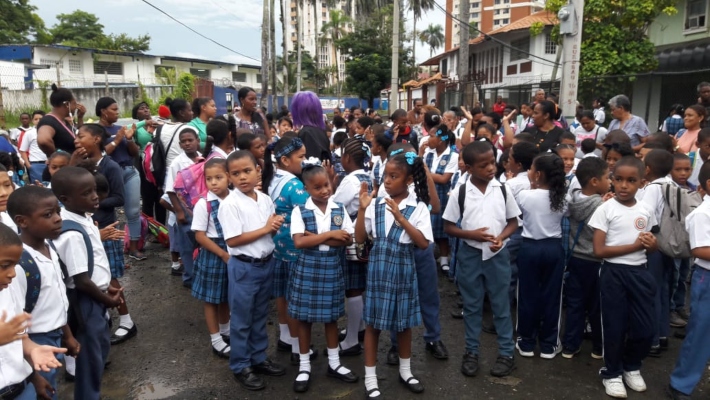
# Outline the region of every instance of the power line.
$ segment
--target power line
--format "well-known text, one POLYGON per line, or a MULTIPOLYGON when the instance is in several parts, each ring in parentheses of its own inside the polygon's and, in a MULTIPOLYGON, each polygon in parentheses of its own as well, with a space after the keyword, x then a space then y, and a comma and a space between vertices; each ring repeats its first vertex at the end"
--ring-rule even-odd
POLYGON ((146 0, 141 0, 148 5, 166 16, 199 36, 233 53, 238 55, 255 61, 261 63, 261 60, 251 57, 236 51, 196 31, 187 25, 172 16, 158 7, 152 4, 146 0))
POLYGON ((536 58, 542 61, 529 60, 535 62, 548 66, 561 66, 561 64, 546 59, 535 55, 527 51, 516 48, 492 36, 485 33, 469 22, 465 22, 456 17, 452 14, 445 10, 442 6, 435 2, 434 4, 436 8, 443 12, 447 16, 458 22, 463 26, 467 26, 479 33, 483 35, 484 39, 489 39, 512 51, 523 53, 527 55, 531 58, 536 58))

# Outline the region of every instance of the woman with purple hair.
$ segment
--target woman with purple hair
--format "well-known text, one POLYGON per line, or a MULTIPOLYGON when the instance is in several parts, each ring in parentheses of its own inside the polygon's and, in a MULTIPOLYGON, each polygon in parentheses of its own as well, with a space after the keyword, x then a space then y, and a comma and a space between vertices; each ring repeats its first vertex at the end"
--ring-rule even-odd
POLYGON ((292 100, 291 110, 294 125, 298 130, 299 137, 305 145, 306 149, 306 158, 315 157, 322 160, 330 160, 330 142, 326 133, 322 107, 320 101, 315 93, 308 91, 302 91, 295 94, 292 100))

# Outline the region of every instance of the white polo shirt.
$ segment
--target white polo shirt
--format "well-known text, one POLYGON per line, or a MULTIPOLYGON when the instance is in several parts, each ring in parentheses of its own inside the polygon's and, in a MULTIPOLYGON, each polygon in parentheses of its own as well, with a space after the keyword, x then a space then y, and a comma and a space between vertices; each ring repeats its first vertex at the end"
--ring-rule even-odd
MULTIPOLYGON (((81 215, 74 213, 62 208, 60 214, 63 220, 70 220, 79 223, 87 233, 90 239, 93 250, 93 259, 94 265, 91 280, 100 290, 107 291, 111 278, 109 264, 101 239, 99 229, 89 214, 81 215)), ((70 231, 62 234, 60 237, 53 241, 60 259, 65 263, 69 277, 65 282, 67 288, 74 289, 75 285, 72 277, 79 274, 88 272, 88 255, 86 246, 81 233, 74 231, 70 231)))
MULTIPOLYGON (((643 202, 638 202, 633 206, 629 207, 621 204, 615 199, 610 199, 599 206, 590 219, 588 225, 594 229, 600 230, 606 233, 605 246, 620 246, 634 243, 641 232, 650 232, 651 228, 657 224, 654 214, 643 202)), ((638 251, 618 257, 606 258, 607 262, 637 266, 647 263, 646 251, 643 249, 638 251)))
MULTIPOLYGON (((56 252, 48 246, 51 258, 47 258, 42 254, 24 243, 23 247, 32 257, 39 270, 41 279, 40 293, 32 313, 32 323, 27 332, 32 333, 46 333, 62 327, 67 324, 67 313, 69 305, 58 256, 56 252)), ((19 263, 15 268, 16 275, 15 279, 19 293, 24 300, 27 290, 27 281, 26 272, 19 263)))
POLYGON ((9 227, 15 232, 17 233, 18 229, 12 218, 11 218, 7 212, 0 212, 0 222, 9 227))
POLYGON ((550 207, 549 191, 542 189, 532 189, 528 190, 522 190, 518 195, 519 206, 522 212, 523 227, 522 236, 528 239, 539 240, 551 238, 562 238, 561 221, 566 211, 567 207, 566 202, 562 211, 553 212, 550 207))
MULTIPOLYGON (((703 201, 696 209, 686 216, 685 225, 689 235, 691 249, 710 246, 710 198, 707 194, 703 199, 703 201)), ((695 263, 702 268, 710 270, 710 260, 704 260, 696 257, 695 263)))
POLYGON ((27 130, 23 136, 22 142, 21 142, 19 150, 23 152, 28 152, 28 157, 31 162, 43 162, 47 160, 47 156, 40 148, 37 142, 37 130, 34 128, 30 128, 32 129, 27 130))
POLYGON ((439 166, 445 166, 444 174, 449 173, 453 174, 459 170, 458 163, 459 154, 455 152, 452 152, 451 147, 446 147, 448 148, 439 155, 435 149, 427 148, 422 158, 429 168, 432 174, 436 174, 439 166), (434 153, 433 154, 433 160, 431 164, 427 163, 430 154, 434 153), (443 159, 447 154, 451 154, 447 163, 444 159, 443 159))
MULTIPOLYGON (((329 199, 325 212, 315 205, 310 197, 309 197, 304 206, 307 210, 313 210, 317 228, 317 232, 310 233, 322 234, 331 230, 332 210, 340 208, 332 199, 329 199)), ((296 234, 303 234, 305 231, 305 226, 300 209, 297 205, 292 211, 291 218, 291 228, 290 232, 292 237, 296 234)), ((352 235, 354 232, 354 227, 348 214, 345 211, 340 228, 352 235)), ((331 247, 322 243, 319 247, 319 251, 328 251, 331 247)))
POLYGON ((193 217, 191 229, 193 231, 198 231, 205 232, 208 238, 218 238, 219 236, 214 222, 211 217, 211 214, 208 210, 207 203, 218 199, 220 205, 220 209, 223 200, 211 192, 208 192, 206 200, 202 197, 195 205, 193 211, 193 217))
MULTIPOLYGON (((270 197, 260 191, 254 190, 258 197, 256 201, 238 190, 233 190, 227 198, 222 201, 218 214, 219 221, 222 225, 225 241, 247 232, 251 232, 262 228, 267 224, 268 220, 275 212, 274 204, 270 197)), ((234 256, 242 255, 254 258, 264 258, 270 255, 274 250, 275 246, 271 234, 266 234, 253 242, 240 246, 228 248, 229 254, 234 256)))
MULTIPOLYGON (((17 340, 10 343, 0 346, 0 388, 4 388, 24 381, 32 372, 32 367, 25 360, 23 354, 23 345, 21 340, 17 340)), ((20 296, 16 282, 13 280, 7 289, 0 289, 0 313, 5 312, 7 321, 22 313, 24 306, 24 296, 20 296)))
POLYGON ((175 181, 177 177, 178 172, 194 164, 193 160, 192 160, 182 151, 172 162, 169 167, 166 173, 165 182, 165 193, 174 192, 174 187, 175 181))
POLYGON ((334 202, 342 203, 347 213, 350 215, 357 213, 359 206, 359 197, 361 182, 356 175, 364 175, 369 176, 369 174, 362 169, 360 169, 350 173, 343 178, 336 191, 331 198, 334 202))
MULTIPOLYGON (((433 243, 433 235, 428 207, 422 202, 418 202, 415 194, 409 192, 409 196, 399 203, 399 210, 402 211, 408 206, 412 206, 416 207, 412 214, 407 220, 418 230, 422 233, 429 243, 433 243)), ((376 215, 375 208, 376 204, 385 204, 385 198, 389 198, 389 194, 385 197, 374 199, 365 211, 365 225, 367 233, 372 235, 374 239, 377 237, 376 226, 376 215)), ((385 233, 389 234, 391 228, 395 221, 391 212, 385 210, 385 233)), ((398 242, 407 244, 412 242, 411 237, 403 230, 398 242)))
MULTIPOLYGON (((509 192, 507 200, 503 197, 502 188, 503 184, 494 179, 489 181, 484 194, 473 184, 469 181, 465 187, 466 192, 465 196, 463 217, 461 221, 461 226, 463 230, 471 231, 482 228, 487 227, 486 233, 496 236, 502 233, 507 224, 507 220, 519 216, 521 211, 509 192)), ((442 216, 445 220, 456 224, 461 216, 458 198, 461 186, 452 190, 451 197, 442 216)), ((490 251, 490 243, 485 243, 468 239, 463 239, 468 245, 482 251, 484 260, 488 260, 498 253, 490 251)))
MULTIPOLYGON (((671 179, 667 177, 663 177, 653 181, 645 187, 643 191, 638 190, 641 194, 640 200, 647 205, 647 209, 653 210, 655 219, 659 224, 663 213, 665 201, 664 202, 663 184, 668 183, 675 185, 671 179)), ((639 198, 637 195, 637 201, 639 198)))

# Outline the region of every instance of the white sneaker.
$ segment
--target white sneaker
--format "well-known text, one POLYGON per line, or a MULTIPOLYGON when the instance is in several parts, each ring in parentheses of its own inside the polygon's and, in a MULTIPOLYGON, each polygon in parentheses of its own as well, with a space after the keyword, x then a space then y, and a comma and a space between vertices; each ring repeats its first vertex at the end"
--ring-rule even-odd
POLYGON ((623 379, 627 386, 631 389, 637 392, 642 392, 647 390, 647 387, 643 378, 638 370, 636 371, 623 372, 623 379))
POLYGON ((603 379, 602 381, 605 388, 606 394, 611 397, 618 398, 627 398, 627 392, 621 377, 611 379, 603 379))
POLYGON ((532 351, 527 352, 522 350, 519 345, 520 344, 516 342, 516 348, 521 356, 524 357, 532 357, 534 356, 534 352, 532 351))
POLYGON ((554 359, 558 353, 562 352, 562 347, 558 345, 559 346, 555 346, 552 353, 545 353, 541 352, 540 355, 541 358, 546 359, 554 359))

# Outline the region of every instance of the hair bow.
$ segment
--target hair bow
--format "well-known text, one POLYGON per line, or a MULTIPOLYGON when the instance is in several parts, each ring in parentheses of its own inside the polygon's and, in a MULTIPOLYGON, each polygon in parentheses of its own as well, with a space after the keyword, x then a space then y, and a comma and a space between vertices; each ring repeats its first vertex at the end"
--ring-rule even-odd
MULTIPOLYGON (((277 160, 282 157, 287 156, 293 152, 303 147, 303 141, 299 138, 292 138, 290 143, 275 153, 274 155, 277 160)), ((283 140, 285 139, 280 139, 283 140)))
POLYGON ((403 153, 403 149, 396 149, 398 150, 394 150, 390 153, 390 157, 397 155, 401 153, 403 153))
POLYGON ((417 157, 418 157, 416 153, 414 152, 406 152, 405 155, 406 160, 409 165, 413 165, 414 162, 417 157))
POLYGON ((321 160, 316 157, 310 157, 310 158, 303 160, 301 164, 302 168, 314 167, 318 167, 322 166, 321 160))

